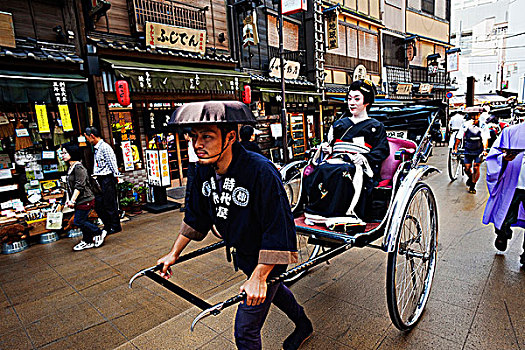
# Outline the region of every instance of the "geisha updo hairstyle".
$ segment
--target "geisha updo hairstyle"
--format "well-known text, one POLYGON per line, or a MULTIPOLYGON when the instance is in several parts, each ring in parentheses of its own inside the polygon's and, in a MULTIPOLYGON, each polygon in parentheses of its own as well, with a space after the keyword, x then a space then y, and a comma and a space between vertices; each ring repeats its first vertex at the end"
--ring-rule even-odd
POLYGON ((351 91, 358 91, 362 93, 364 98, 363 104, 368 104, 367 109, 368 111, 375 100, 376 88, 372 81, 365 79, 361 79, 355 81, 351 83, 348 90, 351 91))

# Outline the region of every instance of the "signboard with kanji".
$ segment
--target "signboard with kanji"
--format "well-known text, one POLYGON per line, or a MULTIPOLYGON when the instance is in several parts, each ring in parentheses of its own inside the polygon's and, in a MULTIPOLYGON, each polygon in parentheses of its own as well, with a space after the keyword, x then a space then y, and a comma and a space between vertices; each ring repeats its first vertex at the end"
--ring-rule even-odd
POLYGON ((166 150, 160 150, 159 153, 160 172, 161 178, 161 185, 164 186, 170 186, 171 182, 170 176, 169 165, 168 151, 166 150))
POLYGON ((46 105, 35 104, 35 108, 39 133, 50 133, 50 127, 49 125, 47 112, 46 105))
MULTIPOLYGON (((298 78, 300 70, 300 64, 299 62, 284 60, 284 78, 287 79, 294 80, 298 78)), ((270 71, 269 75, 270 77, 281 78, 280 62, 279 58, 274 57, 270 62, 269 69, 270 67, 270 71)))
POLYGON ((122 141, 121 144, 122 151, 123 155, 124 167, 125 171, 127 171, 134 170, 133 153, 133 152, 130 141, 122 141))
POLYGON ((328 17, 326 22, 327 28, 327 50, 337 49, 339 46, 339 34, 338 15, 338 11, 334 11, 332 15, 328 17))
POLYGON ((63 131, 71 131, 75 130, 73 128, 69 110, 68 105, 60 105, 58 106, 59 110, 59 113, 62 124, 63 131))
POLYGON ((170 48, 184 51, 195 52, 202 54, 204 54, 206 49, 206 31, 196 29, 174 26, 151 22, 146 22, 146 45, 152 47, 159 47, 170 48))
POLYGON ((161 180, 159 160, 159 152, 156 150, 146 150, 146 163, 148 183, 154 186, 161 186, 161 180))
POLYGON ((410 94, 412 90, 412 85, 414 84, 408 83, 399 83, 397 86, 396 94, 403 95, 410 95, 410 94))
POLYGON ((281 0, 281 4, 282 14, 284 15, 288 15, 307 10, 307 1, 305 0, 281 0))

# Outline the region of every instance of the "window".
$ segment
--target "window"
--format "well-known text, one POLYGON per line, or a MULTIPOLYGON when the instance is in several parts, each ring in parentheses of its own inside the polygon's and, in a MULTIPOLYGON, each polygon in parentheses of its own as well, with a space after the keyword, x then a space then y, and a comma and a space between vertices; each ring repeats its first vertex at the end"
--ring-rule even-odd
POLYGON ((422 0, 422 11, 429 14, 434 15, 435 7, 435 0, 422 0))
POLYGON ((383 49, 384 65, 386 66, 405 67, 404 39, 390 35, 383 34, 383 49))

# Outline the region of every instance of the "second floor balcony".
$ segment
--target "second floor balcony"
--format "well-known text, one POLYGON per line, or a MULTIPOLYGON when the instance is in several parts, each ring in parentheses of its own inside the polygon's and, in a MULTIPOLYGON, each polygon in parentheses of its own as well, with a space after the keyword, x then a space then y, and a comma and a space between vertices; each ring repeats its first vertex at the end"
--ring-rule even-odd
POLYGON ((153 22, 182 27, 197 29, 206 30, 206 15, 207 7, 202 8, 181 2, 169 0, 132 0, 132 9, 134 16, 136 31, 143 32, 146 22, 153 22))

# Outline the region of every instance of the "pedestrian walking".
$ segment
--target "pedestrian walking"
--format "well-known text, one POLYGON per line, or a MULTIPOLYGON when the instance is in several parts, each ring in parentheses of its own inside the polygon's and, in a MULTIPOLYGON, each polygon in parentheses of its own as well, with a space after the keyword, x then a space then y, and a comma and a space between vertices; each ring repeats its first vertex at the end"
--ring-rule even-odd
POLYGON ((466 184, 468 188, 468 192, 475 194, 476 190, 475 188, 480 176, 480 166, 486 153, 490 136, 488 129, 481 127, 479 120, 480 115, 484 110, 480 107, 466 107, 465 112, 469 118, 463 125, 456 135, 456 141, 454 147, 454 152, 457 153, 461 140, 463 140, 464 158, 464 162, 465 172, 468 177, 466 184))
POLYGON ((245 125, 241 127, 239 134, 241 139, 240 143, 246 150, 254 152, 259 154, 263 154, 260 148, 256 142, 255 141, 255 130, 252 126, 248 125, 245 125))
MULTIPOLYGON (((207 113, 175 114, 171 121, 176 125, 193 123, 192 132, 193 143, 199 161, 190 199, 179 234, 170 252, 158 260, 158 264, 164 264, 161 275, 168 279, 171 275, 170 266, 174 264, 183 250, 191 240, 202 240, 214 225, 225 240, 228 248, 232 251, 234 266, 241 269, 249 279, 239 288, 247 294, 245 301, 238 307, 235 322, 235 341, 239 349, 261 349, 261 330, 272 302, 296 324, 295 330, 283 343, 283 349, 297 349, 313 332, 312 324, 290 290, 282 282, 268 287, 267 281, 285 272, 288 263, 297 262, 296 231, 289 203, 278 171, 270 161, 261 155, 246 151, 237 141, 237 123, 252 122, 254 117, 244 114, 236 117, 218 113, 211 117, 207 113), (200 122, 199 118, 204 115, 209 119, 205 122, 200 122)), ((247 109, 236 102, 206 102, 202 105, 209 111, 225 110, 219 104, 231 104, 234 111, 247 109)))
POLYGON ((198 161, 198 158, 194 150, 193 144, 192 140, 190 136, 191 132, 191 128, 185 128, 184 133, 184 138, 188 143, 188 162, 186 187, 185 194, 185 200, 184 205, 180 209, 181 212, 185 211, 190 197, 190 194, 196 170, 196 165, 198 161))
POLYGON ((81 241, 72 248, 77 251, 95 247, 100 247, 103 243, 107 233, 105 230, 101 230, 98 226, 88 221, 89 215, 95 204, 95 197, 92 191, 87 170, 81 162, 82 154, 77 144, 65 143, 60 150, 60 156, 64 162, 68 163, 69 167, 67 177, 67 186, 69 201, 66 202, 66 196, 64 196, 61 206, 67 205, 69 207, 75 209, 74 214, 74 224, 82 230, 83 236, 81 241))
MULTIPOLYGON (((524 155, 525 147, 525 122, 503 129, 487 157, 487 181, 489 196, 483 216, 483 224, 494 223, 496 236, 495 247, 502 252, 507 249, 508 240, 512 238, 512 226, 525 228, 525 159, 524 155)), ((524 236, 523 251, 520 261, 525 266, 525 238, 524 236)))
POLYGON ((95 209, 99 218, 103 221, 104 229, 110 234, 119 232, 122 230, 120 222, 120 218, 118 210, 116 185, 118 181, 117 178, 120 174, 118 168, 115 154, 111 146, 102 139, 99 130, 94 127, 88 127, 85 131, 85 138, 93 145, 95 150, 93 175, 97 180, 101 188, 101 193, 96 195, 95 202, 95 209))

